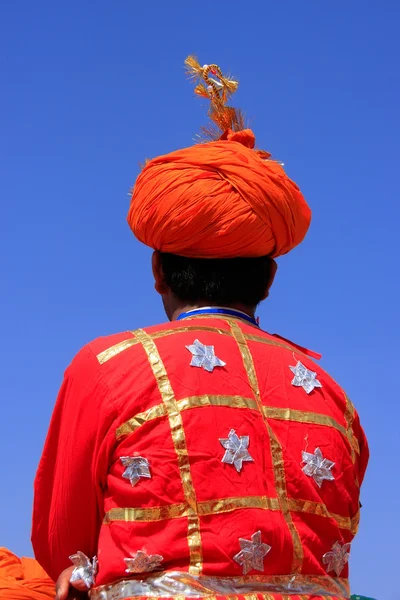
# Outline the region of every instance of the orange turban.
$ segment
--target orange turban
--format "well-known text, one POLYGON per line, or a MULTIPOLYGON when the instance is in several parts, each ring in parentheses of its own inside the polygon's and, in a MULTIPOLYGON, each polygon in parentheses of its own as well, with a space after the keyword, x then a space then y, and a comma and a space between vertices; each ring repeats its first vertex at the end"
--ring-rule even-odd
POLYGON ((229 130, 218 141, 192 146, 151 160, 138 177, 133 192, 128 217, 128 222, 135 236, 141 241, 154 249, 188 257, 213 258, 253 257, 268 255, 275 257, 287 253, 302 241, 310 224, 311 212, 297 185, 287 177, 282 167, 277 162, 265 159, 266 153, 254 151, 255 135, 247 129, 235 133, 229 130))
POLYGON ((55 595, 55 585, 38 563, 34 559, 26 558, 19 558, 5 548, 0 548, 0 600, 53 600, 55 595))

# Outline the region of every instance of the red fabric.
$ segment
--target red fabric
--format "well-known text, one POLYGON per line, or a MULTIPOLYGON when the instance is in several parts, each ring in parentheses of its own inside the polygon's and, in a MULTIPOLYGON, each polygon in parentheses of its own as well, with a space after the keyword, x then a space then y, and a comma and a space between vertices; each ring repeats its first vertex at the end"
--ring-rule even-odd
POLYGON ((29 558, 19 558, 11 552, 5 548, 0 548, 0 600, 53 600, 55 593, 55 585, 47 575, 36 560, 29 558))
POLYGON ((255 138, 250 129, 235 133, 229 132, 218 141, 185 148, 151 160, 138 177, 133 192, 128 217, 128 222, 133 232, 140 241, 157 250, 191 257, 208 258, 253 257, 267 255, 276 257, 288 252, 302 241, 310 224, 311 212, 300 190, 277 162, 265 159, 253 149, 255 138))
MULTIPOLYGON (((68 556, 78 550, 99 557, 98 586, 126 577, 124 558, 141 549, 164 557, 163 570, 188 570, 187 517, 151 522, 117 522, 101 525, 105 512, 118 507, 156 507, 185 502, 169 421, 166 415, 146 422, 123 439, 117 440, 116 429, 137 414, 163 402, 144 349, 138 342, 101 364, 95 356, 121 341, 133 339, 131 332, 95 340, 78 354, 67 371, 57 402, 36 480, 32 539, 37 559, 54 579, 69 563, 68 556), (152 479, 142 479, 133 487, 122 475, 124 470, 119 457, 138 455, 149 459, 152 479)), ((271 417, 267 420, 283 450, 287 497, 291 500, 325 505, 329 513, 351 518, 357 514, 359 507, 359 489, 368 459, 367 443, 356 412, 349 430, 358 444, 353 461, 348 437, 343 433, 347 428, 345 394, 321 367, 291 344, 240 322, 243 333, 261 336, 264 343, 250 338, 248 342, 258 380, 262 403, 269 407, 323 415, 335 421, 338 427, 271 417), (301 470, 302 450, 313 452, 319 446, 324 457, 334 461, 334 481, 324 481, 321 488, 301 470), (291 385, 293 374, 288 367, 298 360, 317 374, 322 386, 308 395, 302 388, 291 385)), ((269 435, 259 411, 221 406, 204 406, 181 411, 190 466, 197 502, 236 497, 259 496, 278 498, 269 435), (250 437, 249 451, 255 462, 245 462, 240 473, 221 461, 224 451, 218 439, 227 437, 230 429, 250 437)), ((170 323, 145 330, 156 334, 155 343, 167 372, 176 400, 201 395, 226 395, 252 398, 253 394, 238 345, 232 335, 221 335, 217 329, 230 333, 229 322, 213 317, 170 323), (196 340, 215 347, 216 355, 227 364, 211 373, 190 366, 191 355, 186 347, 196 340)), ((239 551, 239 537, 248 539, 258 529, 271 549, 264 561, 264 575, 287 575, 292 572, 293 548, 292 537, 281 511, 248 508, 200 517, 204 575, 242 576, 242 567, 231 558, 239 551)), ((350 542, 354 534, 347 528, 340 528, 336 519, 296 509, 290 513, 301 540, 304 556, 300 572, 304 575, 327 575, 321 558, 337 542, 350 542)), ((340 576, 347 578, 347 565, 340 576)))

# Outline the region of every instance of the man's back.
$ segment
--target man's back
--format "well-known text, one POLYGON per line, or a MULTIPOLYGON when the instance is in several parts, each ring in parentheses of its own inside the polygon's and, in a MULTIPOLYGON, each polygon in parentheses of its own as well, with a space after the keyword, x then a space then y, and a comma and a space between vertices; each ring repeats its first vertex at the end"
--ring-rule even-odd
MULTIPOLYGON (((299 348, 238 319, 201 316, 93 341, 83 352, 86 374, 88 363, 92 374, 81 383, 77 364, 58 402, 38 475, 33 539, 37 556, 55 574, 68 565, 68 555, 80 549, 89 555, 98 553, 99 565, 96 587, 128 578, 132 580, 112 586, 110 598, 153 595, 173 596, 232 595, 253 593, 300 594, 304 596, 348 597, 347 572, 348 545, 357 530, 359 511, 359 488, 368 458, 367 445, 354 408, 341 388, 299 348), (40 485, 43 471, 54 471, 52 491, 40 485), (70 434, 60 432, 60 422, 65 430, 73 420, 70 434), (75 529, 64 543, 66 528, 75 529), (70 447, 78 449, 73 460, 70 447), (65 511, 60 511, 60 502, 65 502, 65 511)), ((109 598, 105 594, 92 590, 92 597, 109 598)))

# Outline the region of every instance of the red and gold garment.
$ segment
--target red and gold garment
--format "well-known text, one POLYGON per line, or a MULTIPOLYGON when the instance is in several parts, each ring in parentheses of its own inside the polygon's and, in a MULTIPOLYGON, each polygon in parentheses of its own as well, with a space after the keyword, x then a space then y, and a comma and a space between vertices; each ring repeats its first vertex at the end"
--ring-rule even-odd
POLYGON ((135 597, 201 597, 272 600, 348 599, 348 548, 357 530, 359 518, 359 490, 368 460, 367 443, 355 409, 342 389, 301 348, 237 319, 205 315, 95 340, 80 351, 66 371, 36 479, 33 525, 33 542, 37 559, 54 579, 70 564, 69 556, 79 551, 99 557, 96 584, 89 595, 97 600, 120 600, 135 597))

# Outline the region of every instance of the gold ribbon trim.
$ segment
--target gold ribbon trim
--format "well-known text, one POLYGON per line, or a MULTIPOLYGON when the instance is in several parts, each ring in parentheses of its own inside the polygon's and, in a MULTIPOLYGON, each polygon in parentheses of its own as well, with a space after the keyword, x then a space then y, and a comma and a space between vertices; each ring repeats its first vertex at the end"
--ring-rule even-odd
POLYGON ((189 574, 197 575, 201 572, 202 558, 199 518, 197 512, 196 496, 192 480, 184 429, 182 419, 168 375, 157 348, 151 337, 144 330, 137 330, 136 337, 142 345, 146 353, 169 419, 171 434, 178 462, 183 490, 187 504, 188 532, 188 541, 190 556, 189 574))
POLYGON ((137 414, 117 428, 116 433, 116 439, 118 440, 128 435, 145 423, 166 416, 167 412, 166 408, 164 404, 155 405, 147 410, 137 414))
MULTIPOLYGON (((350 444, 350 439, 349 431, 331 417, 323 414, 293 409, 263 406, 263 413, 266 418, 312 424, 331 427, 340 432, 350 444)), ((180 411, 209 406, 226 406, 232 408, 245 408, 253 410, 259 410, 257 403, 254 399, 238 396, 210 395, 197 396, 189 397, 175 401, 180 411)), ((167 413, 164 405, 160 404, 154 406, 143 412, 139 413, 117 428, 116 432, 116 436, 118 440, 133 432, 144 423, 165 416, 167 413)), ((355 448, 354 444, 351 448, 355 448)))
MULTIPOLYGON (((209 406, 224 406, 234 408, 258 410, 257 404, 253 399, 239 396, 211 395, 200 395, 176 400, 176 405, 180 411, 209 406)), ((164 416, 167 414, 164 403, 154 406, 143 412, 136 415, 117 428, 116 433, 117 440, 128 435, 134 431, 144 423, 164 416)))
MULTIPOLYGON (((154 507, 140 508, 113 508, 106 513, 103 524, 109 524, 114 521, 133 522, 150 522, 187 517, 191 510, 185 503, 154 507)), ((205 516, 224 513, 244 509, 256 509, 278 511, 280 507, 279 499, 263 496, 251 496, 247 497, 236 497, 216 499, 198 502, 197 507, 198 516, 205 516)), ((359 510, 354 517, 347 517, 328 512, 326 505, 307 500, 288 498, 287 502, 289 511, 311 514, 326 518, 332 518, 340 529, 349 530, 355 535, 359 520, 359 510)))
MULTIPOLYGON (((355 436, 352 428, 355 415, 355 410, 354 406, 346 394, 345 393, 346 407, 344 417, 346 424, 347 429, 346 432, 351 448, 353 464, 355 461, 355 453, 360 454, 360 449, 358 441, 355 436)), ((358 480, 356 482, 359 488, 358 480)))
POLYGON ((251 388, 267 429, 269 435, 276 490, 278 495, 281 509, 292 538, 293 548, 293 556, 292 569, 293 573, 297 573, 301 571, 303 560, 303 550, 301 540, 297 530, 293 522, 288 503, 285 474, 284 461, 282 448, 277 437, 266 419, 260 395, 258 381, 252 356, 247 344, 245 337, 238 323, 233 320, 228 320, 233 335, 238 345, 251 388))
MULTIPOLYGON (((146 334, 153 340, 167 336, 192 331, 204 331, 218 333, 222 335, 231 336, 231 331, 218 327, 195 325, 188 325, 180 327, 163 330, 152 334, 146 334)), ((138 341, 135 337, 137 332, 133 330, 131 333, 134 337, 116 344, 98 354, 97 359, 101 365, 127 349, 138 343, 138 341)), ((282 342, 273 340, 263 336, 255 334, 246 334, 242 332, 245 340, 256 342, 283 348, 302 355, 307 356, 298 349, 282 342)), ((190 319, 195 319, 210 318, 210 315, 198 315, 190 319)), ((217 317, 226 322, 233 321, 232 319, 217 317)))
MULTIPOLYGON (((120 342, 114 345, 103 351, 97 355, 97 359, 100 364, 103 364, 117 355, 136 344, 138 344, 138 340, 134 337, 133 337, 126 340, 120 342)), ((134 336, 135 336, 135 332, 131 332, 134 336)))

